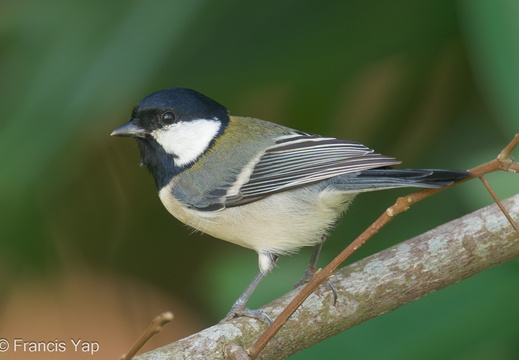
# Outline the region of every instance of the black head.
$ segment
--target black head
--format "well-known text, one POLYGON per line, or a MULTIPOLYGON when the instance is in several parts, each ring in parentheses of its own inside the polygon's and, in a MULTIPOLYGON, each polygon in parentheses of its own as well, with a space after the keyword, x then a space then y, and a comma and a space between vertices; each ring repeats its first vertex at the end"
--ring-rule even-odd
MULTIPOLYGON (((194 90, 183 88, 171 88, 173 89, 162 90, 154 93, 141 100, 134 110, 139 116, 148 115, 157 115, 165 113, 170 113, 175 118, 162 119, 158 118, 165 121, 170 124, 172 120, 176 122, 183 121, 184 122, 201 119, 217 119, 221 121, 228 119, 228 112, 226 108, 217 102, 206 96, 194 90)), ((149 124, 158 127, 165 125, 159 123, 149 124)), ((144 119, 151 119, 151 116, 145 116, 144 119)), ((156 119, 158 117, 152 116, 156 119)))
POLYGON ((130 136, 136 139, 141 152, 141 160, 148 168, 154 176, 160 190, 172 177, 192 164, 208 149, 216 137, 222 134, 229 121, 228 110, 215 101, 193 90, 184 88, 173 88, 155 92, 139 102, 132 112, 131 120, 112 132, 111 136, 130 136))
POLYGON ((112 132, 112 136, 123 136, 142 137, 146 134, 174 123, 185 122, 202 119, 211 119, 224 123, 228 123, 228 110, 222 105, 208 97, 196 91, 185 88, 172 88, 155 92, 141 100, 133 110, 131 119, 128 124, 132 123, 135 129, 125 128, 125 124, 112 132))

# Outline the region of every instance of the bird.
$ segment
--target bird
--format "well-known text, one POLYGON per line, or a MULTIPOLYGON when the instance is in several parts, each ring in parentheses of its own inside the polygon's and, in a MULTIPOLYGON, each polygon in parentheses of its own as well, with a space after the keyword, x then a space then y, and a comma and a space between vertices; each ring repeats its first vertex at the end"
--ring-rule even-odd
POLYGON ((113 131, 112 136, 132 137, 136 140, 142 165, 146 167, 154 178, 160 200, 169 213, 181 222, 198 231, 255 251, 258 255, 259 271, 250 284, 232 306, 223 322, 242 315, 268 322, 273 321, 264 311, 248 309, 246 304, 256 287, 275 266, 279 256, 293 253, 304 246, 314 246, 314 253, 301 282, 307 282, 316 269, 317 257, 327 235, 357 195, 364 192, 403 187, 434 188, 445 187, 470 175, 466 171, 435 169, 394 169, 401 162, 393 157, 380 154, 357 142, 312 134, 255 118, 230 115, 228 109, 216 101, 192 89, 177 87, 154 92, 141 100, 133 110, 129 121, 113 131))

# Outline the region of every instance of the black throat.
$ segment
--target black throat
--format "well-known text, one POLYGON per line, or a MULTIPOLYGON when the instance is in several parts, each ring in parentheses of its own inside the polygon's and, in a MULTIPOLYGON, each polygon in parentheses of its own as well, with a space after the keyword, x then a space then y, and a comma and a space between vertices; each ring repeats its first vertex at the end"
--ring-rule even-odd
POLYGON ((144 138, 135 138, 140 151, 141 159, 141 164, 146 166, 148 170, 152 175, 154 177, 157 188, 159 191, 170 182, 173 177, 184 169, 175 165, 174 159, 174 155, 168 154, 157 142, 152 136, 148 135, 144 138))

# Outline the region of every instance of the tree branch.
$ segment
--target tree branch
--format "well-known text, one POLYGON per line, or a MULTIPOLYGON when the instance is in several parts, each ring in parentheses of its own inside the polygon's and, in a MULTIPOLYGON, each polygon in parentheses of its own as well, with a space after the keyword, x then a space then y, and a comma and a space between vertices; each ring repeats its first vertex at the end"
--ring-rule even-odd
MULTIPOLYGON (((420 298, 430 293, 472 276, 486 269, 519 256, 519 238, 497 206, 493 205, 472 213, 337 271, 331 279, 338 292, 338 303, 333 307, 333 294, 323 286, 319 287, 292 316, 260 354, 259 359, 278 359, 287 357, 312 345, 354 326, 420 298)), ((246 350, 265 329, 266 325, 250 318, 238 318, 224 324, 211 327, 189 337, 141 355, 136 358, 142 360, 177 359, 247 359, 246 355, 237 345, 246 350)), ((274 319, 298 293, 298 288, 262 308, 274 319)), ((515 222, 519 221, 519 194, 503 202, 515 222)))

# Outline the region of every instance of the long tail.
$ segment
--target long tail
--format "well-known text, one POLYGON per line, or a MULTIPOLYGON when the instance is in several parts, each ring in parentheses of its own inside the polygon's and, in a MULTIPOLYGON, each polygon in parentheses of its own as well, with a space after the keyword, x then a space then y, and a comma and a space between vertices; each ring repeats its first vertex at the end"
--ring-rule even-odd
POLYGON ((385 168, 381 169, 374 169, 361 171, 353 175, 340 177, 340 182, 333 185, 342 191, 369 191, 392 188, 403 187, 437 188, 444 187, 470 176, 470 173, 464 171, 437 169, 390 169, 385 168))

